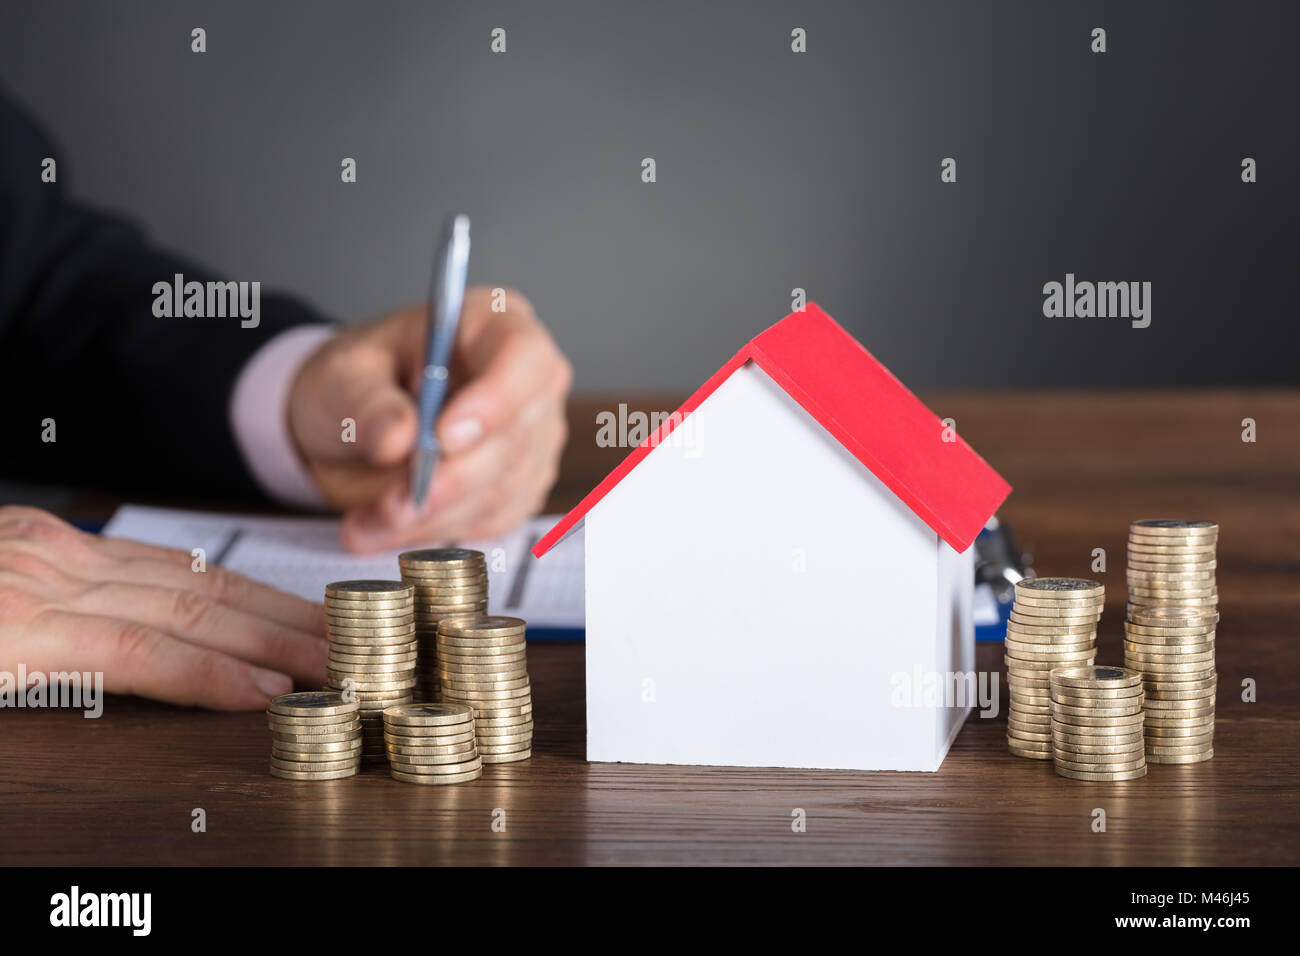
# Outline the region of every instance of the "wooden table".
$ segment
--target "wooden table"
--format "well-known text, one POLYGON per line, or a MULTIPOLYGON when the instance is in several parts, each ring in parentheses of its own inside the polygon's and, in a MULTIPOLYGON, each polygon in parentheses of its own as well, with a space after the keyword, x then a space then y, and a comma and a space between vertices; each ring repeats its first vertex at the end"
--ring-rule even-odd
MULTIPOLYGON (((1049 765, 1008 755, 1004 719, 970 719, 939 773, 863 773, 589 764, 584 760, 583 651, 581 644, 538 644, 529 649, 537 720, 535 756, 527 763, 492 767, 478 782, 440 789, 398 784, 379 772, 325 784, 273 780, 266 770, 269 743, 263 714, 215 714, 114 697, 99 721, 56 710, 0 713, 0 863, 137 864, 448 864, 787 863, 800 864, 1294 864, 1300 861, 1300 734, 1300 392, 944 394, 925 396, 1016 488, 1001 514, 1014 525, 1040 574, 1088 574, 1094 548, 1106 549, 1108 599, 1100 636, 1101 660, 1120 661, 1127 522, 1141 516, 1196 516, 1221 522, 1218 575, 1222 616, 1218 637, 1219 694, 1216 758, 1198 766, 1153 766, 1147 778, 1123 784, 1084 784, 1057 777, 1049 765), (1242 703, 1241 684, 1248 677, 1258 684, 1258 703, 1242 703), (191 833, 191 810, 207 810, 207 833, 191 833), (1239 440, 1246 416, 1257 420, 1258 443, 1239 440), (807 833, 791 832, 792 808, 807 811, 807 833), (1090 831, 1095 807, 1107 810, 1108 832, 1090 831), (493 810, 506 810, 506 832, 492 831, 493 810)), ((602 408, 672 409, 674 402, 615 397, 574 403, 571 445, 552 507, 571 506, 623 453, 594 448, 595 412, 602 408)), ((979 646, 979 668, 1001 670, 1000 646, 979 646)))

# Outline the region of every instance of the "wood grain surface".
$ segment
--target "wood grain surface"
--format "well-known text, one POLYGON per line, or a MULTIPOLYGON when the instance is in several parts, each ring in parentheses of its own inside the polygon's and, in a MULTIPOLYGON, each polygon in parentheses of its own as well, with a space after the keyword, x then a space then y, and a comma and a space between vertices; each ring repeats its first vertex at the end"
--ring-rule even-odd
MULTIPOLYGON (((1004 510, 1040 574, 1088 574, 1094 548, 1107 551, 1107 607, 1100 626, 1100 661, 1121 661, 1126 525, 1137 517, 1188 516, 1220 522, 1217 757, 1204 765, 1151 767, 1146 779, 1118 784, 1083 783, 1056 777, 1048 763, 1013 758, 1005 746, 1005 716, 969 720, 939 773, 921 774, 588 764, 584 759, 583 649, 581 644, 534 644, 528 653, 536 704, 535 756, 529 762, 489 767, 479 782, 430 789, 397 783, 380 771, 326 784, 282 781, 267 775, 269 739, 262 713, 220 714, 112 697, 98 721, 61 711, 0 711, 0 863, 7 864, 1182 864, 1294 864, 1300 861, 1300 665, 1300 392, 1155 392, 948 394, 922 396, 1016 487, 1004 510), (1240 688, 1247 677, 1258 682, 1258 703, 1243 703, 1240 688), (1258 443, 1241 442, 1241 420, 1257 421, 1258 443), (206 809, 207 833, 191 832, 191 811, 206 809), (1106 809, 1107 833, 1091 832, 1092 811, 1106 809), (792 833, 791 812, 807 811, 807 833, 792 833), (493 832, 493 811, 505 810, 505 832, 493 832)), ((570 447, 551 507, 569 507, 623 454, 594 447, 596 411, 626 401, 633 408, 671 410, 675 402, 615 397, 573 403, 570 447)), ((979 646, 979 668, 1002 671, 1000 645, 979 646)))

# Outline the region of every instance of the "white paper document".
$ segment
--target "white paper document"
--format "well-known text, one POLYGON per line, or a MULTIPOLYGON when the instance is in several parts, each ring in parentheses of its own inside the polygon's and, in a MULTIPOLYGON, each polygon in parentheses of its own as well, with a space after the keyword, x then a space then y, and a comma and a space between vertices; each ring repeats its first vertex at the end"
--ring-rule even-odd
MULTIPOLYGON (((322 601, 325 585, 338 579, 400 579, 397 551, 357 556, 341 549, 336 518, 244 516, 128 505, 119 508, 102 533, 188 551, 202 547, 206 560, 315 602, 322 601)), ((558 544, 541 560, 534 558, 529 549, 561 516, 550 515, 533 518, 513 531, 494 539, 458 542, 459 546, 484 551, 489 574, 489 613, 522 617, 531 629, 579 631, 584 627, 584 552, 581 528, 558 544)))

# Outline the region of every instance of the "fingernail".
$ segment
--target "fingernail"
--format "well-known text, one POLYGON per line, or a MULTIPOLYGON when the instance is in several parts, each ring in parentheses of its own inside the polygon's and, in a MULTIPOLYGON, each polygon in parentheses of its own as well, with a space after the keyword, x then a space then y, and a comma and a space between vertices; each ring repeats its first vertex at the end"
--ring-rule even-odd
POLYGON ((292 691, 292 680, 288 676, 272 670, 256 667, 250 667, 250 674, 253 685, 269 699, 292 691))
POLYGON ((442 443, 448 452, 455 453, 465 450, 476 442, 481 436, 483 432, 483 426, 479 419, 472 417, 455 420, 444 427, 441 438, 442 443))

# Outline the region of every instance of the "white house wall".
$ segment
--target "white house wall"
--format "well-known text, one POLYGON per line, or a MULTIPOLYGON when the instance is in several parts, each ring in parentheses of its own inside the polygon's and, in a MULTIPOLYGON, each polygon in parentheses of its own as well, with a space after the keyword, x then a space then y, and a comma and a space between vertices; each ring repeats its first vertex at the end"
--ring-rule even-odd
MULTIPOLYGON (((973 545, 963 554, 957 553, 936 536, 939 559, 938 563, 937 658, 936 672, 940 674, 974 675, 974 650, 973 591, 975 550, 973 545)), ((954 705, 940 711, 937 726, 936 751, 941 761, 970 711, 978 701, 973 691, 978 691, 978 684, 968 682, 961 684, 962 697, 955 693, 952 698, 954 705)), ((949 684, 956 690, 956 682, 949 684)))
POLYGON ((677 439, 652 450, 586 517, 588 754, 591 760, 689 764, 931 770, 938 766, 938 714, 928 707, 898 707, 894 675, 935 670, 940 546, 934 533, 752 362, 733 374, 694 414, 677 439))

